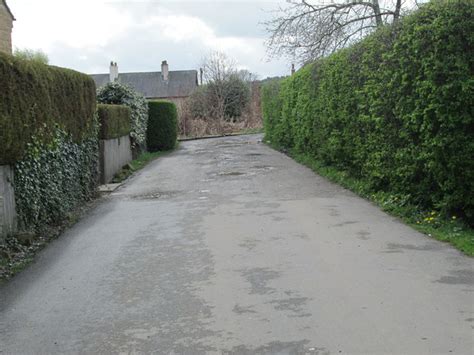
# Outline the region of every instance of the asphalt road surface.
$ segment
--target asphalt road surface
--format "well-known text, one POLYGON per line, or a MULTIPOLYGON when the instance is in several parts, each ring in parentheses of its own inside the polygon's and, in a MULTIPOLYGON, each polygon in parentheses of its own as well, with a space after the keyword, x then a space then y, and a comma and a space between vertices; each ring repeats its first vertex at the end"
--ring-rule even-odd
POLYGON ((89 215, 44 250, 30 267, 0 289, 0 353, 36 354, 73 353, 138 353, 325 354, 472 354, 474 350, 474 261, 448 246, 416 232, 370 203, 327 181, 283 155, 260 143, 260 135, 185 142, 176 152, 154 162, 101 202, 89 215))

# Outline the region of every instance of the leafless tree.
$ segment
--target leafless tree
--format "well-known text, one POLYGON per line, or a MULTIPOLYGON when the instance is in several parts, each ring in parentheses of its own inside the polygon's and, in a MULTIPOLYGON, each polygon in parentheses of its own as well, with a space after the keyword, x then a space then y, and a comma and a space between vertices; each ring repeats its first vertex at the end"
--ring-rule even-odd
POLYGON ((378 27, 398 21, 404 13, 417 7, 417 0, 287 0, 287 6, 280 7, 273 19, 265 23, 266 29, 269 34, 269 38, 266 42, 270 57, 287 56, 302 63, 322 57, 359 40, 378 27))
POLYGON ((210 53, 207 57, 203 58, 202 62, 203 74, 205 82, 218 82, 227 80, 233 75, 237 73, 237 64, 235 60, 229 57, 224 53, 216 51, 210 53))
POLYGON ((249 84, 249 85, 254 82, 258 80, 258 75, 249 71, 245 69, 241 69, 236 73, 237 77, 241 79, 243 81, 249 84))
POLYGON ((221 129, 224 125, 224 123, 235 119, 234 113, 240 110, 242 106, 247 104, 250 88, 246 88, 244 81, 257 77, 248 71, 237 70, 237 64, 235 60, 220 52, 212 52, 209 56, 203 59, 202 67, 204 79, 206 84, 204 92, 197 92, 196 95, 200 94, 205 101, 205 105, 202 108, 203 114, 207 118, 216 121, 221 129))
POLYGON ((185 114, 181 118, 180 126, 181 134, 195 136, 206 134, 226 134, 246 128, 253 128, 261 126, 260 106, 253 104, 252 100, 260 102, 259 93, 258 76, 245 69, 239 69, 236 61, 221 52, 211 52, 208 56, 202 59, 201 64, 203 79, 203 85, 199 86, 186 101, 184 107, 185 114))

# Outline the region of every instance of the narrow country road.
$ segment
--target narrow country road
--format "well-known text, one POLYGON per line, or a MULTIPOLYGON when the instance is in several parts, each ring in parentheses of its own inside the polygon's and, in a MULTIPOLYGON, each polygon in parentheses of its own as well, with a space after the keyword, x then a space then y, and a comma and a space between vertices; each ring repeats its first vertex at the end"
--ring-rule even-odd
POLYGON ((0 353, 10 354, 99 353, 152 353, 199 354, 203 353, 260 354, 471 354, 474 350, 474 261, 449 246, 419 234, 366 201, 316 175, 308 169, 260 143, 261 135, 184 142, 179 150, 154 162, 101 203, 89 215, 43 251, 33 265, 0 289, 0 353))

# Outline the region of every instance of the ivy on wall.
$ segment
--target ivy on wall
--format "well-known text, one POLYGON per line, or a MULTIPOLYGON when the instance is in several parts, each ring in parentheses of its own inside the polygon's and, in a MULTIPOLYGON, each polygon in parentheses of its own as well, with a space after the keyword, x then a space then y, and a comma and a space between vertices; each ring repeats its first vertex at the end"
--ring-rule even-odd
POLYGON ((14 183, 16 203, 20 229, 28 231, 36 231, 46 225, 60 222, 80 203, 89 199, 95 194, 98 178, 98 127, 97 120, 95 120, 93 134, 89 137, 80 142, 75 142, 72 137, 60 128, 56 127, 52 141, 47 145, 36 139, 29 143, 24 158, 14 165, 15 179, 14 183))

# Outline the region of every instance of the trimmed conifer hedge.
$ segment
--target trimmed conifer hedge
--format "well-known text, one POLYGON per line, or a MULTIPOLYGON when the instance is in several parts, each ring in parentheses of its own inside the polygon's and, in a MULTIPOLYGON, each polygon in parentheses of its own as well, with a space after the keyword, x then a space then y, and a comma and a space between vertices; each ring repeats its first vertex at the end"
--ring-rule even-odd
POLYGON ((175 147, 177 139, 177 109, 174 103, 166 101, 149 101, 149 113, 147 133, 147 147, 149 151, 169 150, 175 147))
POLYGON ((382 29, 355 45, 304 67, 291 77, 280 81, 271 82, 263 88, 262 99, 266 138, 275 146, 307 154, 326 165, 333 166, 367 182, 372 191, 386 191, 402 197, 404 201, 424 209, 434 209, 463 216, 470 224, 474 223, 474 55, 474 6, 468 1, 432 1, 413 14, 404 18, 398 25, 382 29))
POLYGON ((10 164, 14 169, 14 183, 15 197, 19 226, 20 230, 38 232, 48 225, 60 223, 80 204, 94 196, 98 181, 98 125, 96 111, 95 84, 89 76, 71 70, 49 66, 35 61, 15 58, 9 55, 0 53, 0 164, 10 164))
POLYGON ((91 134, 96 107, 95 88, 95 83, 89 76, 72 70, 54 67, 33 61, 19 59, 0 52, 0 164, 12 164, 23 157, 29 143, 32 143, 33 138, 47 144, 53 140, 55 136, 54 127, 58 127, 72 136, 74 141, 78 142, 91 134))
POLYGON ((130 109, 126 106, 120 105, 98 104, 97 109, 100 125, 100 134, 99 138, 104 140, 118 138, 129 134, 131 130, 130 113, 130 109))

